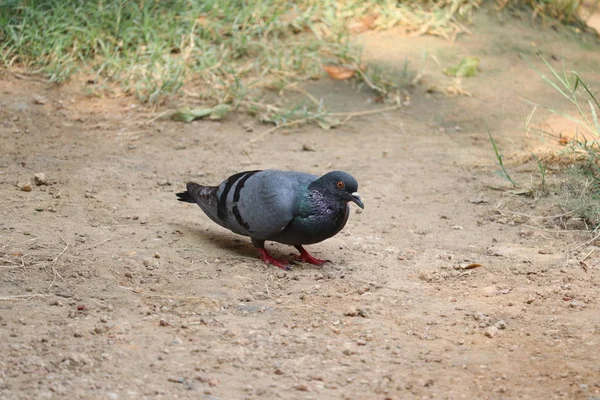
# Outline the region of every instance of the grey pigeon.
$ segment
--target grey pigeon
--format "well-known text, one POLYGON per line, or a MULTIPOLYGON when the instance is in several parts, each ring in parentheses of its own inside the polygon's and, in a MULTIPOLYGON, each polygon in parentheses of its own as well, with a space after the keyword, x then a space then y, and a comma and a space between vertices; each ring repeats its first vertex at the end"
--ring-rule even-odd
POLYGON ((254 170, 235 174, 217 186, 204 186, 191 182, 187 184, 187 192, 176 193, 179 201, 197 203, 207 216, 218 224, 240 235, 249 236, 264 262, 285 269, 289 269, 286 261, 275 259, 266 250, 264 246, 267 240, 292 245, 301 253, 295 259, 316 265, 321 265, 326 261, 312 257, 302 246, 320 242, 337 234, 345 225, 348 219, 350 209, 348 202, 352 201, 364 209, 364 205, 358 193, 358 184, 355 178, 345 172, 333 171, 319 177, 311 174, 291 171, 269 170, 254 170))

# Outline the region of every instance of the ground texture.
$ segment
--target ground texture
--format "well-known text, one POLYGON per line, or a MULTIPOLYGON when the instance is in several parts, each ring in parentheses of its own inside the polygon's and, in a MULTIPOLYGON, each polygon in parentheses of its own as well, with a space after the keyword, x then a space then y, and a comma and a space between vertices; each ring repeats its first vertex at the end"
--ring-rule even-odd
MULTIPOLYGON (((136 105, 134 100, 83 97, 79 88, 56 88, 4 71, 0 80, 0 399, 56 398, 149 398, 232 399, 244 398, 351 399, 600 399, 600 260, 597 245, 577 221, 559 216, 563 211, 540 200, 519 196, 493 171, 497 169, 485 126, 489 126, 504 153, 528 154, 528 149, 554 144, 523 133, 530 107, 523 99, 559 106, 557 97, 527 62, 543 68, 536 54, 539 50, 559 69, 563 60, 591 82, 598 82, 599 40, 561 28, 533 27, 527 17, 500 20, 492 13, 480 12, 469 34, 452 43, 429 37, 405 37, 401 31, 362 34, 367 61, 401 71, 407 58, 412 69, 424 75, 402 110, 355 118, 328 132, 313 126, 277 131, 244 145, 270 127, 238 115, 221 122, 182 123, 151 119, 156 113, 136 105), (316 257, 332 260, 321 268, 299 263, 289 273, 261 263, 248 240, 216 227, 195 205, 178 203, 175 196, 189 180, 215 185, 234 172, 262 168, 295 169, 319 174, 334 169, 347 170, 358 179, 366 210, 353 210, 347 227, 336 237, 308 248, 316 257), (481 58, 480 74, 457 83, 440 71, 469 55, 481 58)), ((372 99, 346 82, 330 82, 325 78, 307 87, 335 111, 375 109, 372 99)), ((525 164, 516 175, 526 183, 539 181, 533 165, 525 164)), ((274 255, 286 258, 293 248, 270 243, 274 255)))

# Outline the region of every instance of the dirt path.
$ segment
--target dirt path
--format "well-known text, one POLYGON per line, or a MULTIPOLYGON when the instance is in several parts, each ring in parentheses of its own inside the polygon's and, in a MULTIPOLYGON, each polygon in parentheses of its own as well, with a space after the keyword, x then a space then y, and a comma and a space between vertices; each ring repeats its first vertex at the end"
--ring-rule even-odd
MULTIPOLYGON (((485 128, 486 122, 506 152, 526 150, 538 142, 523 135, 523 124, 530 109, 520 98, 555 103, 556 97, 516 53, 524 53, 539 67, 535 52, 566 58, 582 75, 598 80, 599 41, 564 31, 530 29, 528 21, 502 23, 482 12, 472 28, 474 33, 452 44, 433 38, 405 38, 395 31, 363 35, 367 58, 390 68, 401 68, 405 58, 424 75, 424 83, 413 91, 410 106, 396 112, 355 119, 341 128, 325 132, 313 127, 276 132, 242 150, 242 145, 267 128, 251 120, 236 116, 224 122, 179 123, 159 121, 148 124, 149 111, 132 106, 130 98, 117 101, 88 98, 2 73, 0 103, 0 388, 0 398, 146 398, 235 399, 239 398, 456 399, 600 399, 600 313, 598 299, 600 258, 597 251, 579 263, 598 243, 592 242, 566 254, 590 238, 582 232, 564 230, 557 219, 532 219, 520 214, 547 216, 559 213, 543 203, 488 188, 509 186, 493 173, 495 163, 485 128), (218 228, 195 207, 176 202, 174 194, 189 180, 215 184, 236 171, 270 167, 319 173, 336 168, 356 175, 366 207, 363 213, 353 213, 345 230, 333 239, 310 247, 316 257, 333 260, 323 268, 298 264, 291 273, 262 265, 249 241, 218 228), (454 84, 433 60, 421 65, 424 50, 445 67, 470 54, 482 58, 481 74, 460 84, 472 97, 450 97, 438 92, 454 84), (36 186, 32 175, 45 172, 47 185, 36 186), (31 193, 18 189, 31 181, 31 193), (305 143, 317 151, 302 151, 305 143), (475 262, 483 267, 464 269, 475 262)), ((357 110, 367 107, 367 97, 356 96, 348 83, 337 83, 326 97, 327 103, 357 110)), ((291 249, 271 243, 275 255, 287 256, 291 249)), ((535 179, 535 173, 523 172, 519 179, 535 179)))

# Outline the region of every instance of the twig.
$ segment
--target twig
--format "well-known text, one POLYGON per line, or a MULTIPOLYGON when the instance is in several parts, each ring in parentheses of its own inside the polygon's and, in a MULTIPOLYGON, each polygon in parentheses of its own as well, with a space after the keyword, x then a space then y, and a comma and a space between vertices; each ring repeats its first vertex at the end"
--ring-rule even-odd
POLYGON ((387 107, 379 109, 354 112, 348 112, 330 113, 329 116, 334 117, 352 117, 369 115, 381 113, 391 111, 393 111, 402 107, 401 105, 395 105, 393 106, 387 107))
POLYGON ((385 90, 373 84, 363 72, 358 65, 354 64, 353 66, 355 70, 359 73, 364 82, 372 89, 380 93, 385 94, 386 92, 385 90))
POLYGON ((57 277, 63 280, 62 276, 59 274, 55 267, 56 264, 60 256, 62 256, 66 251, 69 246, 67 243, 65 247, 53 260, 51 266, 51 268, 54 274, 54 277, 51 283, 48 288, 49 289, 53 286, 57 278, 57 277))
POLYGON ((267 135, 275 131, 280 128, 291 126, 296 124, 300 124, 308 120, 310 118, 304 118, 302 119, 296 120, 281 124, 268 129, 255 137, 251 139, 242 146, 244 147, 253 143, 267 135))
POLYGON ((556 230, 540 227, 533 226, 525 224, 522 224, 522 226, 532 229, 542 230, 551 233, 571 233, 575 231, 573 230, 566 229, 562 230, 556 230))
POLYGON ((165 115, 174 111, 170 110, 167 110, 160 113, 154 117, 144 123, 145 124, 149 124, 160 118, 165 115))
POLYGON ((596 249, 594 247, 587 255, 580 260, 580 262, 582 262, 588 259, 591 255, 596 249))
POLYGON ((593 242, 600 237, 600 230, 593 238, 585 242, 574 248, 570 250, 571 252, 579 249, 593 242))
POLYGON ((496 208, 496 210, 502 214, 506 213, 515 215, 522 216, 532 219, 554 219, 564 217, 574 213, 571 211, 560 214, 549 216, 537 216, 506 210, 501 210, 503 209, 496 208))
POLYGON ((24 295, 4 296, 0 297, 0 301, 14 301, 12 300, 26 301, 36 297, 42 297, 51 296, 47 294, 26 294, 28 295, 24 295))
POLYGON ((311 94, 303 89, 297 86, 298 82, 293 82, 282 89, 281 88, 280 93, 290 89, 298 92, 308 97, 316 106, 320 107, 321 103, 311 94))
POLYGON ((99 245, 111 240, 116 234, 116 232, 109 237, 101 241, 91 245, 86 248, 88 250, 96 247, 99 246, 99 245))

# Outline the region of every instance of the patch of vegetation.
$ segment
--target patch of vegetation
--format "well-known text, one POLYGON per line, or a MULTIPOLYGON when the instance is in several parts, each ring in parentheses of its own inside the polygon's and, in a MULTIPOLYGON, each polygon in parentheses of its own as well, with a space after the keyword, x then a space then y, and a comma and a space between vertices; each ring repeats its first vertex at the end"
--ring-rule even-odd
MULTIPOLYGON (((92 1, 70 0, 4 0, 0 6, 0 52, 4 67, 45 74, 51 82, 64 82, 77 73, 87 74, 86 81, 127 95, 134 94, 143 102, 158 104, 185 87, 188 93, 212 105, 227 104, 236 109, 242 106, 250 108, 245 102, 254 99, 264 90, 280 90, 294 83, 323 76, 324 65, 360 66, 361 48, 351 43, 351 33, 371 29, 385 29, 402 24, 410 31, 451 37, 460 31, 459 19, 469 17, 478 1, 460 0, 425 2, 400 2, 385 0, 370 2, 351 0, 339 2, 334 0, 293 2, 281 0, 218 0, 196 1, 182 0, 92 1)), ((353 79, 360 81, 367 80, 373 69, 367 67, 366 72, 356 73, 353 79)), ((384 84, 372 82, 374 86, 386 92, 396 88, 381 78, 384 84)))
MULTIPOLYGON (((538 71, 543 80, 555 90, 557 94, 566 99, 571 108, 565 111, 530 102, 536 108, 544 109, 551 113, 568 119, 575 123, 578 131, 574 138, 566 143, 568 151, 553 161, 558 164, 564 164, 560 158, 567 159, 570 165, 564 180, 558 184, 553 185, 552 191, 558 204, 565 209, 572 212, 573 216, 581 218, 596 229, 600 226, 600 104, 596 95, 580 76, 577 72, 565 69, 558 71, 554 68, 542 57, 550 76, 538 71)), ((542 164, 539 158, 535 157, 541 172, 542 164)), ((545 178, 545 166, 543 174, 545 178)))
POLYGON ((581 166, 572 166, 567 171, 566 179, 559 185, 555 186, 555 194, 557 203, 564 209, 572 212, 574 216, 582 218, 590 228, 597 229, 600 225, 600 184, 599 175, 593 172, 589 169, 581 166))
MULTIPOLYGON (((549 18, 571 24, 581 24, 581 11, 584 5, 583 0, 497 0, 498 8, 501 9, 510 4, 525 4, 533 10, 533 18, 540 16, 543 18, 549 18)), ((600 2, 599 0, 595 0, 589 15, 591 15, 600 2)))

